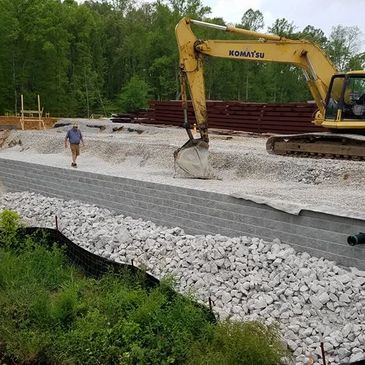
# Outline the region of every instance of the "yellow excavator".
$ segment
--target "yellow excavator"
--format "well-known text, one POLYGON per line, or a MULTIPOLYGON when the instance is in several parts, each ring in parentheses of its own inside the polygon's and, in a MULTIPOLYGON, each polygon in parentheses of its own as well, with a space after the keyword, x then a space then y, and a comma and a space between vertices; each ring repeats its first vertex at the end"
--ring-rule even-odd
POLYGON ((182 169, 189 177, 210 178, 212 174, 208 160, 209 141, 203 66, 205 56, 225 58, 245 61, 276 62, 294 65, 302 69, 308 86, 318 109, 312 123, 330 130, 330 132, 275 136, 269 138, 266 146, 268 153, 279 154, 301 154, 322 157, 358 159, 365 159, 365 99, 365 70, 339 73, 325 53, 316 45, 306 40, 294 40, 271 34, 265 34, 231 26, 224 26, 186 18, 180 20, 175 29, 180 58, 180 80, 182 100, 184 112, 184 126, 190 139, 174 153, 175 165, 182 169), (202 40, 197 38, 191 29, 191 24, 243 35, 246 39, 240 40, 202 40), (188 84, 200 138, 195 139, 192 133, 187 111, 187 84, 188 84), (247 39, 247 36, 256 40, 247 39))

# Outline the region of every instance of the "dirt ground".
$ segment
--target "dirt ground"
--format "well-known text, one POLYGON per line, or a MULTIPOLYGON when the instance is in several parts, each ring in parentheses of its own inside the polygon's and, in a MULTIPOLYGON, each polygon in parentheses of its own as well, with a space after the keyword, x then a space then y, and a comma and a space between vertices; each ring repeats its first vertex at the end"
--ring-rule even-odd
MULTIPOLYGON (((11 126, 14 127, 21 129, 20 117, 12 116, 0 116, 0 131, 5 125, 7 128, 11 126)), ((46 118, 42 118, 46 128, 50 128, 57 122, 57 118, 48 117, 46 118)), ((26 120, 25 125, 26 129, 38 129, 38 122, 27 122, 26 120)))
MULTIPOLYGON (((266 152, 265 145, 267 137, 238 134, 224 135, 211 131, 210 140, 210 162, 219 179, 209 180, 186 179, 175 174, 173 155, 174 150, 184 144, 187 139, 186 131, 181 128, 133 124, 112 123, 108 120, 84 120, 78 120, 85 139, 85 147, 81 148, 81 155, 78 161, 78 170, 105 174, 222 193, 268 205, 296 214, 305 209, 365 219, 365 207, 363 203, 365 176, 365 162, 289 157, 270 155, 266 152)), ((64 148, 64 137, 72 120, 63 119, 57 123, 62 126, 42 131, 12 131, 0 150, 0 158, 14 159, 59 167, 70 168, 70 152, 64 148)))

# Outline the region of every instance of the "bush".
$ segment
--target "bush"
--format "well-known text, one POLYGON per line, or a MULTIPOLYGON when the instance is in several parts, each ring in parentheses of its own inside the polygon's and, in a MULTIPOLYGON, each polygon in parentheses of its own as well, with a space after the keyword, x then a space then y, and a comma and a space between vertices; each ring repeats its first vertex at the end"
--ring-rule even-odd
POLYGON ((148 106, 148 100, 149 88, 148 84, 137 76, 133 76, 128 83, 122 90, 119 96, 119 101, 118 103, 121 107, 124 112, 132 113, 137 111, 148 106))
POLYGON ((225 321, 212 328, 207 338, 202 342, 196 342, 192 348, 189 365, 215 365, 219 364, 226 365, 235 365, 239 364, 250 365, 270 365, 279 364, 282 358, 290 356, 283 342, 280 337, 278 327, 275 325, 268 326, 258 321, 246 322, 237 322, 225 321))
POLYGON ((196 305, 191 299, 175 293, 169 282, 164 282, 158 287, 148 291, 137 278, 127 276, 122 278, 111 274, 105 275, 100 279, 85 278, 80 271, 68 264, 61 249, 39 244, 32 237, 28 237, 23 244, 15 243, 19 217, 9 211, 1 213, 2 236, 7 244, 0 247, 0 363, 3 355, 17 363, 87 364, 162 365, 173 364, 208 365, 212 364, 233 365, 241 364, 270 365, 277 364, 286 353, 280 340, 278 328, 257 322, 244 323, 226 322, 215 325, 210 322, 206 311, 196 305))
POLYGON ((2 246, 8 248, 14 247, 18 242, 17 237, 18 236, 17 231, 21 227, 20 220, 20 216, 15 212, 9 210, 5 210, 0 213, 0 247, 2 246))

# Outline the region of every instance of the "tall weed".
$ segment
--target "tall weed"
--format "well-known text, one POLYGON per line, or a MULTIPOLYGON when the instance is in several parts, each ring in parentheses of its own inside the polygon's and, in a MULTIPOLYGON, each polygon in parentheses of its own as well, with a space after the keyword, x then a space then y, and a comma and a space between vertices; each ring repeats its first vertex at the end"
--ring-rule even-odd
POLYGON ((206 338, 202 341, 198 341, 191 347, 189 365, 235 365, 239 364, 246 365, 272 365, 279 364, 282 358, 290 356, 280 336, 278 327, 275 325, 267 325, 258 321, 242 322, 224 321, 215 326, 210 328, 206 338))
POLYGON ((0 247, 11 248, 15 248, 18 243, 18 230, 21 226, 20 220, 20 216, 15 212, 8 210, 3 210, 0 214, 0 247))

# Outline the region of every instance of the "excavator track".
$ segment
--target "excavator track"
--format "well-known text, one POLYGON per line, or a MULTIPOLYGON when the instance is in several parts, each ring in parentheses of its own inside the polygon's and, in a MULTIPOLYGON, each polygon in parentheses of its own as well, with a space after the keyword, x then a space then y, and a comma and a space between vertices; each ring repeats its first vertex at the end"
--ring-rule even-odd
POLYGON ((270 136, 266 143, 266 149, 270 154, 285 155, 289 155, 301 157, 326 158, 356 160, 365 160, 365 136, 361 135, 353 134, 323 133, 308 133, 304 134, 282 135, 270 136))

